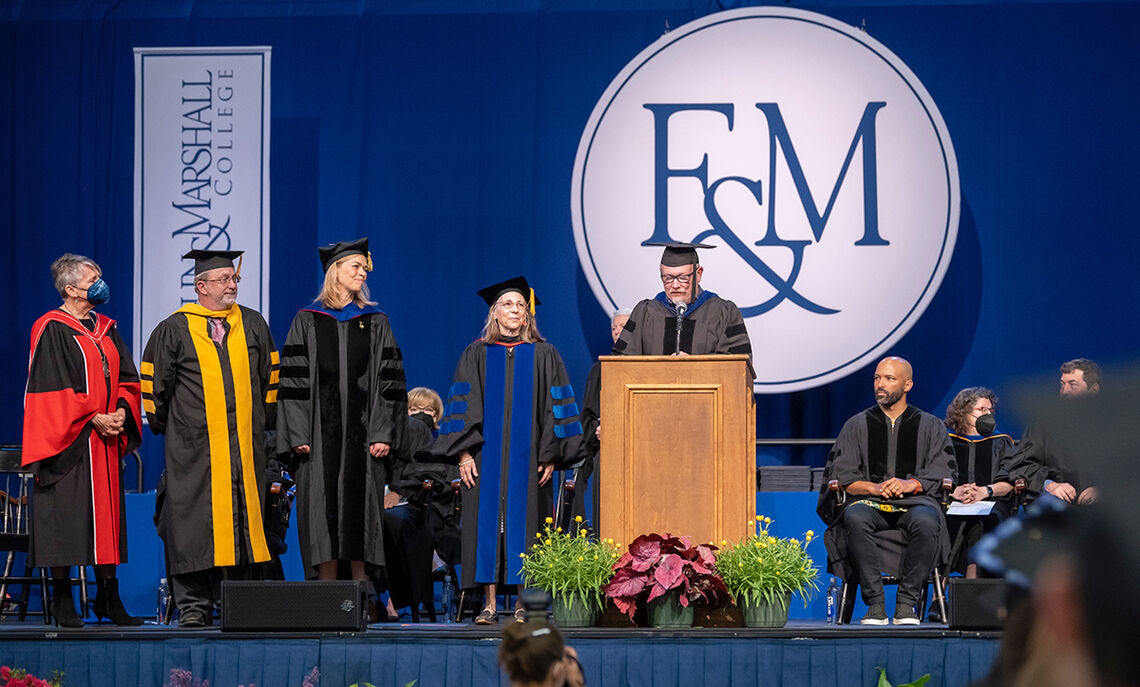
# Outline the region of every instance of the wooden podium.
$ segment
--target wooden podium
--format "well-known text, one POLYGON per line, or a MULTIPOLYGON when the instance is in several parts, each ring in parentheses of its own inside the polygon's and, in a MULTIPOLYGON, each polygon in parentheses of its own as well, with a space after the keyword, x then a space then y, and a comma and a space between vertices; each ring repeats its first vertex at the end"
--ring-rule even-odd
POLYGON ((755 510, 755 420, 753 391, 747 355, 696 355, 688 356, 601 356, 601 442, 599 466, 600 509, 598 525, 600 536, 628 545, 636 536, 650 532, 690 537, 691 544, 736 540, 750 533, 755 510))

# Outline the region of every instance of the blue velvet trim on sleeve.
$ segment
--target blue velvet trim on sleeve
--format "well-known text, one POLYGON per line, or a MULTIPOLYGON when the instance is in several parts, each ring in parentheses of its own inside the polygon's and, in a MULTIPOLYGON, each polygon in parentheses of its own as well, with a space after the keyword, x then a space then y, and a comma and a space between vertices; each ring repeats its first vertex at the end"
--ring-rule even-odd
POLYGON ((463 396, 470 392, 471 387, 469 382, 456 382, 451 387, 448 394, 449 399, 458 396, 463 396))
POLYGON ((461 415, 466 413, 468 406, 467 402, 463 401, 453 400, 448 405, 445 411, 445 415, 461 415))
POLYGON ((582 430, 580 422, 575 421, 575 422, 563 425, 554 425, 554 433, 558 439, 564 439, 581 434, 582 430))
POLYGON ((552 386, 550 390, 551 396, 556 400, 565 400, 574 398, 574 393, 571 385, 565 385, 563 386, 552 386))
POLYGON ((456 418, 456 419, 447 420, 441 423, 439 433, 441 435, 445 435, 462 431, 466 425, 462 419, 456 418))
POLYGON ((579 409, 576 403, 572 402, 573 403, 562 405, 557 405, 553 406, 553 412, 556 419, 561 420, 576 416, 579 414, 579 409))

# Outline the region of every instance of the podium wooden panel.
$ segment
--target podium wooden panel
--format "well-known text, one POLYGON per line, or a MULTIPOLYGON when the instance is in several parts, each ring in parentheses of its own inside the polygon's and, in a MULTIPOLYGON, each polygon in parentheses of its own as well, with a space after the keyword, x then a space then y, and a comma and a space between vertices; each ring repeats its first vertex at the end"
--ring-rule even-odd
POLYGON ((598 527, 600 535, 628 545, 637 535, 653 532, 687 536, 694 543, 734 541, 747 534, 755 511, 755 420, 753 391, 747 355, 705 355, 697 356, 601 356, 601 453, 599 469, 600 509, 598 527))

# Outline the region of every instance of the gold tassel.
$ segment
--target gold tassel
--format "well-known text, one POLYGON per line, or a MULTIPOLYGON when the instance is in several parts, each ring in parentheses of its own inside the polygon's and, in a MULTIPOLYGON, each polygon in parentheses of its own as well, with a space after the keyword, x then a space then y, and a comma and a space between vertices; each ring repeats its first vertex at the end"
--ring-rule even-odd
POLYGON ((533 288, 529 288, 529 304, 528 302, 529 309, 529 313, 533 316, 535 313, 535 301, 534 292, 533 288))
POLYGON ((237 268, 235 272, 235 278, 240 278, 242 263, 243 255, 238 255, 238 263, 237 268))
POLYGON ((365 270, 369 272, 373 271, 373 264, 371 255, 371 251, 367 251, 366 257, 367 261, 365 266, 365 270))

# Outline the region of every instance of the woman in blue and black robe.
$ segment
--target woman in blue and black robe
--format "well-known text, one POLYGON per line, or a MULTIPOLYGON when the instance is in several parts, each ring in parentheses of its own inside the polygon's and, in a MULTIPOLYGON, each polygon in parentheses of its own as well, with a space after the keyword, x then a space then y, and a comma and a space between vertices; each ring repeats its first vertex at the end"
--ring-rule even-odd
POLYGON ((482 338, 468 346, 460 358, 433 453, 458 462, 462 482, 462 584, 464 588, 485 587, 486 605, 475 621, 481 625, 497 622, 495 595, 499 585, 518 585, 522 583, 520 554, 525 552, 546 518, 554 515, 553 470, 577 462, 581 449, 581 428, 576 400, 558 350, 540 336, 534 318, 535 294, 522 276, 479 291, 490 307, 482 338))

